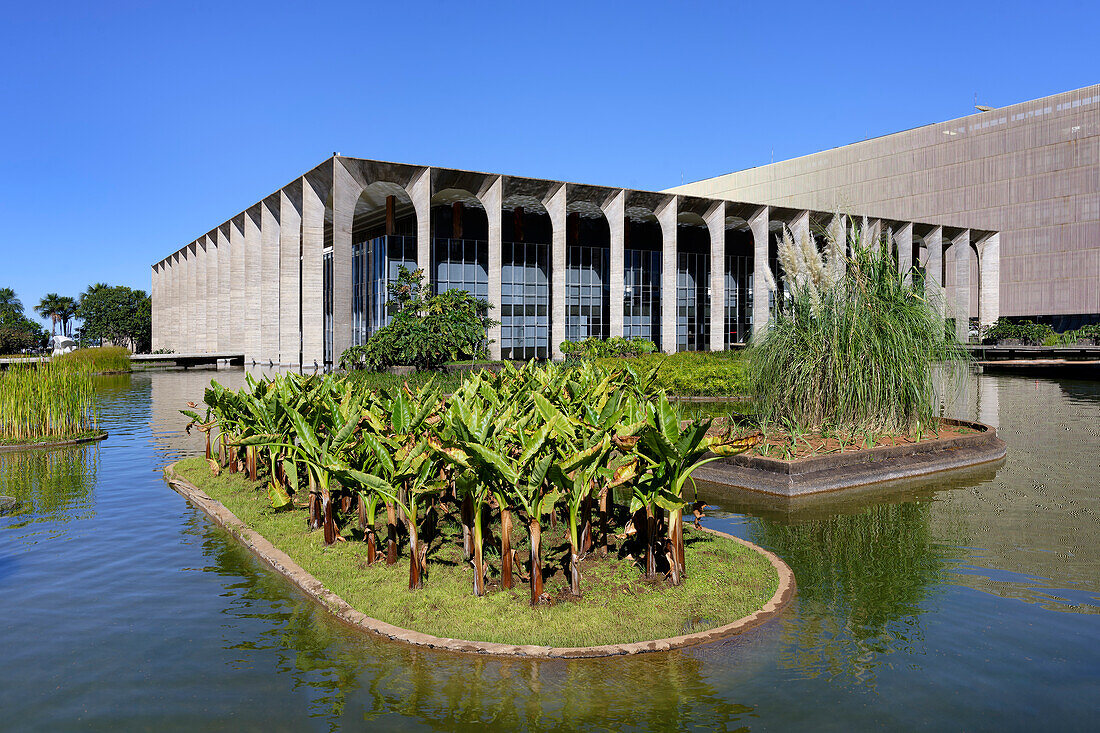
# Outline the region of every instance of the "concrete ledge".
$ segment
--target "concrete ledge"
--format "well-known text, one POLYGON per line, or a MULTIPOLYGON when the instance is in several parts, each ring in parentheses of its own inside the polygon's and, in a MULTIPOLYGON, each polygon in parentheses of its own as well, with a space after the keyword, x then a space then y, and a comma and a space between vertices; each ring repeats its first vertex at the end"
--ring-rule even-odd
POLYGON ((731 623, 706 631, 658 640, 587 647, 553 647, 469 641, 438 637, 406 629, 372 618, 353 608, 261 535, 248 527, 223 505, 177 474, 173 463, 164 468, 164 475, 169 485, 226 530, 264 562, 280 573, 328 610, 336 618, 354 628, 392 640, 434 649, 494 656, 511 656, 535 658, 586 658, 628 655, 675 649, 714 641, 737 634, 759 625, 777 615, 796 593, 794 573, 778 556, 751 543, 728 534, 705 528, 701 531, 735 541, 764 555, 776 570, 779 578, 777 589, 769 601, 757 611, 731 623))
POLYGON ((108 435, 107 431, 103 431, 98 434, 73 440, 44 443, 12 444, 8 445, 0 445, 0 453, 40 449, 49 449, 61 447, 79 445, 87 443, 95 442, 106 439, 108 435))
POLYGON ((907 479, 943 471, 989 463, 1003 459, 1007 452, 1006 444, 997 436, 995 428, 981 423, 956 420, 944 420, 949 424, 971 428, 981 432, 954 438, 810 457, 791 461, 742 454, 721 459, 698 469, 694 475, 698 478, 712 483, 784 497, 789 497, 841 490, 875 483, 907 479))

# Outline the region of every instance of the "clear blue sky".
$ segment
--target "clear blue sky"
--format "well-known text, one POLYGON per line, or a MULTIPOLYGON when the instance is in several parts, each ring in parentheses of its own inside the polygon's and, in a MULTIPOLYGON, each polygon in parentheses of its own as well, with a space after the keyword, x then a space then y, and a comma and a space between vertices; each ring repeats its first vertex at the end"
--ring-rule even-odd
POLYGON ((974 103, 1006 105, 1100 81, 1096 31, 1100 24, 1100 4, 1051 2, 765 3, 626 2, 464 3, 368 2, 343 3, 8 2, 0 26, 0 286, 13 286, 29 310, 49 290, 76 297, 91 281, 149 288, 150 265, 337 152, 347 155, 648 189, 657 189, 967 114, 974 103))

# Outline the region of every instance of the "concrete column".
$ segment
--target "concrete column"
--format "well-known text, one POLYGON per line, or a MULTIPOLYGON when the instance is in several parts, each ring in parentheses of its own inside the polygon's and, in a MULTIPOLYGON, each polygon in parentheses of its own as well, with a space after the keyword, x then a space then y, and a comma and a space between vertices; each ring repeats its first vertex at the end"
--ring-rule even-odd
POLYGON ((768 260, 769 246, 769 227, 770 209, 766 206, 762 206, 749 217, 749 224, 752 232, 754 245, 753 310, 753 336, 761 334, 766 330, 770 315, 769 308, 770 278, 767 273, 769 266, 768 260))
POLYGON ((246 215, 242 214, 229 221, 230 258, 232 273, 230 292, 230 310, 228 315, 229 351, 244 353, 246 362, 251 355, 248 349, 248 339, 249 317, 247 312, 248 306, 248 282, 249 274, 247 268, 246 245, 244 232, 246 215))
POLYGON ((710 314, 710 338, 709 347, 710 351, 721 351, 725 349, 726 329, 725 323, 726 307, 725 278, 725 228, 726 206, 725 202, 717 202, 706 214, 705 219, 710 237, 710 263, 709 292, 710 314))
POLYGON ((869 219, 866 224, 867 230, 867 243, 877 246, 881 246, 882 222, 878 219, 869 219))
POLYGON ((303 187, 302 216, 302 258, 301 273, 302 367, 303 371, 323 370, 324 366, 323 262, 325 201, 323 192, 306 178, 303 187))
POLYGON ((204 354, 207 350, 206 336, 207 332, 207 302, 206 297, 208 273, 207 266, 208 261, 205 236, 196 241, 195 282, 195 290, 192 296, 195 307, 195 323, 194 330, 195 350, 204 354))
POLYGON ((946 300, 942 278, 943 264, 942 227, 936 226, 924 239, 927 251, 925 266, 926 297, 940 317, 944 317, 946 300))
POLYGON ((838 250, 843 260, 840 266, 842 272, 846 270, 847 259, 848 255, 847 220, 845 216, 838 213, 832 217, 828 226, 828 237, 839 244, 838 250))
POLYGON ((294 195, 298 189, 289 187, 280 192, 279 243, 279 363, 284 366, 301 367, 300 356, 302 343, 301 338, 300 304, 301 230, 302 219, 300 211, 301 197, 294 195))
POLYGON ((220 272, 219 254, 216 245, 216 238, 206 234, 204 238, 206 249, 206 290, 203 296, 205 300, 205 317, 206 321, 205 343, 207 352, 218 352, 218 300, 220 272))
POLYGON ((417 220, 417 267, 422 270, 424 275, 423 284, 427 291, 431 293, 431 283, 434 276, 432 269, 432 253, 431 198, 432 194, 431 177, 431 168, 424 168, 413 180, 407 188, 410 197, 415 211, 417 220))
POLYGON ((170 348, 178 354, 181 350, 181 302, 180 298, 181 286, 182 253, 178 252, 173 255, 171 262, 170 301, 170 348))
POLYGON ((956 336, 961 342, 966 343, 968 339, 970 307, 970 231, 966 229, 952 241, 955 257, 955 296, 954 311, 956 336))
POLYGON ((239 272, 234 271, 229 234, 229 227, 228 223, 219 227, 216 233, 217 239, 219 278, 219 289, 217 297, 217 307, 218 315, 217 334, 218 352, 228 352, 233 350, 232 345, 233 332, 230 320, 233 311, 231 294, 237 285, 235 278, 239 276, 239 272))
POLYGON ((260 294, 262 269, 261 264, 260 217, 259 207, 253 207, 243 214, 242 221, 243 228, 244 292, 244 308, 241 318, 243 322, 243 340, 246 365, 257 361, 259 354, 260 332, 260 294))
POLYGON ((906 283, 911 283, 913 228, 913 224, 910 222, 902 225, 894 234, 894 239, 898 255, 898 263, 899 271, 903 276, 906 283))
POLYGON ((625 214, 625 190, 621 190, 601 205, 609 225, 609 270, 608 274, 609 284, 609 325, 608 338, 623 337, 625 275, 624 270, 625 229, 626 225, 625 214))
MULTIPOLYGON (((500 320, 502 299, 501 293, 502 255, 502 222, 503 184, 501 176, 497 176, 485 186, 477 196, 485 208, 488 226, 488 299, 492 307, 491 313, 495 319, 500 320)), ((490 328, 488 332, 490 358, 496 360, 501 359, 501 326, 497 325, 490 328)))
POLYGON ((678 253, 677 249, 678 209, 679 198, 674 196, 657 208, 655 213, 662 230, 661 316, 661 330, 660 349, 666 353, 676 353, 678 344, 677 286, 678 282, 678 253))
POLYGON ((260 332, 259 361, 270 364, 279 362, 279 330, 280 246, 279 197, 269 197, 261 206, 260 232, 261 252, 260 311, 260 332))
POLYGON ((363 188, 346 169, 339 159, 333 159, 333 264, 332 268, 333 330, 333 355, 334 365, 338 365, 342 353, 352 345, 353 335, 352 308, 353 304, 352 239, 352 230, 354 211, 363 188))
POLYGON ((809 221, 810 212, 807 210, 803 210, 796 215, 791 221, 789 225, 790 231, 795 243, 800 245, 801 241, 810 236, 809 221))
POLYGON ((194 297, 194 242, 185 247, 182 253, 181 264, 181 285, 179 293, 180 313, 180 352, 194 353, 194 297))
POLYGON ((551 268, 550 277, 551 318, 550 327, 551 339, 550 350, 553 359, 560 360, 564 358, 560 348, 566 337, 566 300, 568 275, 567 262, 567 186, 563 184, 543 202, 549 216, 552 227, 552 237, 550 263, 551 268))
POLYGON ((159 281, 159 264, 152 265, 151 272, 150 288, 151 306, 151 349, 155 351, 159 347, 160 332, 160 319, 159 312, 160 304, 159 281))
POLYGON ((986 238, 979 249, 979 314, 980 324, 983 329, 993 325, 1000 316, 999 238, 999 233, 994 233, 986 238))

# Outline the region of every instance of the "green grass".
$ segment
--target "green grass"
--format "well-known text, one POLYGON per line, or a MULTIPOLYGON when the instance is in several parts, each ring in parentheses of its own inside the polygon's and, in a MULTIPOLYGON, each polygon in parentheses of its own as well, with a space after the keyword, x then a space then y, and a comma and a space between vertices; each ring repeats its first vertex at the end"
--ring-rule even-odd
MULTIPOLYGON (((708 629, 736 620, 762 607, 778 587, 778 576, 765 557, 735 542, 687 529, 685 533, 687 577, 682 586, 643 582, 639 566, 613 549, 610 557, 582 562, 582 599, 569 600, 566 576, 560 571, 546 581, 545 590, 556 600, 552 606, 530 607, 527 583, 518 582, 513 590, 502 590, 490 577, 489 594, 479 599, 471 594, 471 567, 462 560, 456 525, 448 517, 440 521, 440 535, 430 543, 427 581, 420 591, 408 591, 408 561, 406 553, 396 565, 366 565, 366 545, 345 529, 349 541, 324 546, 321 531, 307 532, 305 511, 276 512, 270 508, 262 484, 247 481, 241 473, 213 476, 202 457, 179 461, 177 472, 230 509, 236 516, 289 555, 328 588, 366 615, 398 626, 442 637, 489 642, 559 646, 584 646, 660 639, 708 629)), ((557 532, 543 531, 544 568, 560 568, 564 553, 564 526, 557 532)), ((524 533, 518 529, 513 540, 522 555, 526 552, 524 533)))
POLYGON ((433 380, 437 389, 444 393, 452 393, 472 372, 466 371, 454 373, 431 371, 418 371, 409 375, 396 375, 385 372, 351 371, 344 378, 360 387, 373 390, 380 389, 394 390, 407 382, 411 390, 415 390, 433 380))
POLYGON ((612 368, 624 362, 644 369, 660 363, 657 381, 658 388, 666 390, 670 395, 685 396, 739 396, 748 394, 749 384, 746 361, 740 352, 680 352, 673 354, 652 354, 624 359, 616 358, 598 359, 597 363, 612 368))
POLYGON ((130 351, 122 347, 98 347, 77 350, 54 358, 53 361, 59 364, 86 364, 94 372, 117 372, 130 370, 130 351))

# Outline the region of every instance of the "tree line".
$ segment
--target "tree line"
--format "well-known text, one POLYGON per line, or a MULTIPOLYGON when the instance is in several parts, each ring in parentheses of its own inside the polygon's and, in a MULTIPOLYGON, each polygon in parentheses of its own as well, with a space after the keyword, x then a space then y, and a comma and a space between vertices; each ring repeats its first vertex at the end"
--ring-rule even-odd
POLYGON ((46 294, 32 310, 52 323, 52 332, 48 332, 37 322, 27 316, 24 305, 12 288, 0 286, 0 354, 10 354, 36 350, 45 348, 51 335, 60 334, 73 337, 81 346, 96 346, 108 343, 129 347, 133 351, 147 351, 151 342, 151 300, 146 291, 125 286, 96 283, 91 285, 77 298, 51 293, 46 294))

